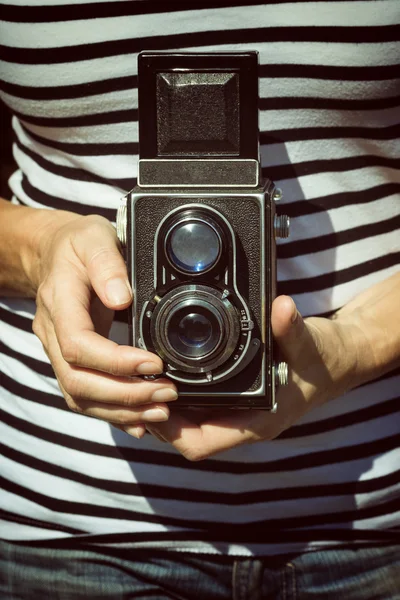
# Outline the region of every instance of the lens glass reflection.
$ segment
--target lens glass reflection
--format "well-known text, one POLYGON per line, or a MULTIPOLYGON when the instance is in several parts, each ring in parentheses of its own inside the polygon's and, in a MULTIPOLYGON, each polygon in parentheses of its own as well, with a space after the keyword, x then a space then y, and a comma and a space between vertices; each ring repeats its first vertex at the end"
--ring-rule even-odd
POLYGON ((182 307, 175 312, 169 321, 167 333, 168 339, 173 349, 183 357, 198 358, 206 355, 213 351, 219 343, 221 335, 221 328, 217 316, 210 310, 200 306, 189 306, 182 307))
POLYGON ((171 263, 180 270, 190 273, 200 273, 209 270, 218 260, 221 251, 220 244, 220 239, 214 228, 206 222, 202 221, 185 221, 175 226, 168 238, 167 245, 167 250, 171 263))
POLYGON ((182 318, 178 326, 178 334, 181 341, 184 345, 194 347, 201 347, 208 341, 212 333, 212 326, 210 320, 204 315, 197 313, 190 313, 182 318))

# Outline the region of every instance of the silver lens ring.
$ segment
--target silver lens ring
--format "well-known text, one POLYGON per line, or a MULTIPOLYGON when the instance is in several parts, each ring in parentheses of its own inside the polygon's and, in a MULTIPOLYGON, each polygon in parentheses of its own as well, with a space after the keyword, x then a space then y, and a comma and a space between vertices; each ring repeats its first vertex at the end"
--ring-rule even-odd
POLYGON ((186 284, 172 290, 161 299, 154 310, 151 323, 151 335, 155 350, 166 362, 175 368, 186 372, 201 373, 215 369, 228 360, 236 347, 240 333, 240 316, 237 310, 228 299, 222 297, 222 292, 214 288, 204 285, 186 284), (179 323, 187 317, 194 327, 189 329, 189 333, 184 334, 183 338, 179 331, 179 323))

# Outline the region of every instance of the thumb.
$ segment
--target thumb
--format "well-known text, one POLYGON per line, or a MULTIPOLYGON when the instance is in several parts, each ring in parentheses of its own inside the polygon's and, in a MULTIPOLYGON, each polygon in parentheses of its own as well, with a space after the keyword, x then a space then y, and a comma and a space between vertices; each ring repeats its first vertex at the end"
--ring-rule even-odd
POLYGON ((91 220, 81 236, 76 236, 74 243, 75 251, 85 265, 92 287, 103 304, 110 309, 121 310, 130 305, 132 301, 132 291, 129 283, 126 266, 120 251, 118 239, 114 228, 104 217, 95 216, 87 218, 91 220))
POLYGON ((292 298, 288 296, 278 296, 272 304, 271 321, 273 336, 285 358, 289 364, 294 363, 304 348, 306 342, 309 338, 305 323, 292 298))

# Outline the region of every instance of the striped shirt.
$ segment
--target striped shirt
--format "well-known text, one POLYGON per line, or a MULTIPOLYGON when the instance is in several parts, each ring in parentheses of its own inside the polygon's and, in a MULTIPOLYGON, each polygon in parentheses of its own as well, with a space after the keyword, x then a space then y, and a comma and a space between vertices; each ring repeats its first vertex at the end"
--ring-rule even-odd
MULTIPOLYGON (((219 1, 153 2, 146 0, 0 0, 0 97, 14 112, 14 155, 19 168, 10 181, 15 204, 103 215, 113 221, 122 195, 135 185, 138 154, 137 53, 142 50, 225 51, 260 51, 260 125, 263 174, 283 189, 282 209, 292 218, 291 237, 278 243, 278 292, 292 295, 303 315, 329 315, 356 295, 397 271, 400 257, 399 36, 399 0, 228 2, 219 1)), ((11 540, 158 548, 238 555, 267 555, 311 550, 335 545, 398 539, 400 516, 399 455, 399 370, 313 410, 276 440, 236 448, 200 463, 190 463, 173 448, 148 435, 139 441, 106 423, 68 410, 44 350, 32 331, 34 301, 0 297, 1 434, 1 537, 11 540)), ((121 314, 111 330, 114 339, 127 343, 127 333, 121 314)))

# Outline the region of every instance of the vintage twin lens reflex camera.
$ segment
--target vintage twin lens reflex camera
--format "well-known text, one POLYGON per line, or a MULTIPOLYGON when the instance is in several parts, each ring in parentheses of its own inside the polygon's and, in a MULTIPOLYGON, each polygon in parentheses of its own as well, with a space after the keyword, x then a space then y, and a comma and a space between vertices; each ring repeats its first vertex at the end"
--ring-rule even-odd
POLYGON ((138 168, 138 185, 127 195, 118 211, 117 220, 118 235, 124 249, 134 295, 129 321, 132 345, 154 352, 162 358, 165 366, 164 375, 176 381, 179 391, 178 405, 185 407, 251 408, 275 410, 275 387, 287 383, 287 364, 276 360, 270 324, 271 305, 276 291, 276 259, 275 238, 288 236, 288 217, 275 215, 275 202, 281 194, 270 180, 261 180, 259 156, 258 111, 258 56, 256 52, 236 53, 170 53, 145 51, 138 56, 139 117, 140 158, 138 168))

